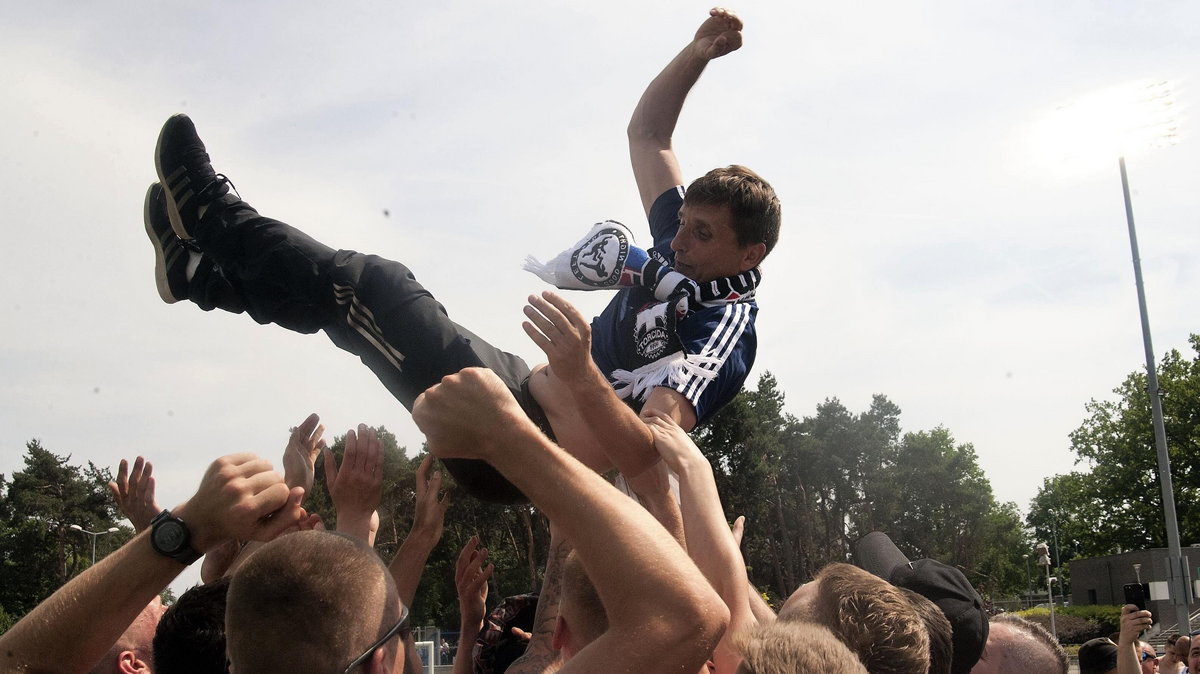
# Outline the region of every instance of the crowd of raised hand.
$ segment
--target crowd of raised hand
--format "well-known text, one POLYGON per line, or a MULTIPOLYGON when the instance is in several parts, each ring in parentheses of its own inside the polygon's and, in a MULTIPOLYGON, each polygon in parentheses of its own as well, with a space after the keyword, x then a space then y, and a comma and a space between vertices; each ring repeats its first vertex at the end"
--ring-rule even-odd
POLYGON ((414 418, 429 440, 429 450, 415 476, 416 514, 412 530, 388 565, 373 550, 384 457, 378 437, 364 425, 349 431, 340 464, 324 443, 319 418, 312 414, 290 434, 279 475, 268 460, 247 453, 220 457, 209 466, 195 495, 166 511, 155 500, 153 466, 141 458, 120 465, 110 489, 120 508, 139 531, 135 538, 57 591, 0 638, 0 655, 6 671, 308 672, 349 671, 422 671, 406 621, 426 560, 441 536, 447 505, 437 458, 486 460, 526 494, 551 522, 552 540, 532 626, 515 634, 527 641, 523 655, 510 664, 479 655, 486 650, 488 582, 494 567, 477 537, 470 538, 457 557, 455 580, 460 607, 462 636, 453 672, 550 672, 562 669, 602 672, 856 672, 922 674, 926 672, 1015 671, 1018 663, 1040 663, 1044 671, 1066 671, 1063 651, 1027 623, 1010 619, 989 624, 965 578, 936 579, 955 570, 925 560, 899 565, 914 570, 920 582, 886 577, 899 552, 885 536, 860 542, 858 564, 830 564, 773 611, 749 583, 739 547, 740 519, 732 529, 726 522, 710 466, 686 433, 664 415, 645 419, 662 460, 653 469, 678 481, 678 517, 663 520, 681 525, 673 532, 638 503, 550 441, 527 417, 491 371, 468 368, 426 391, 414 407, 414 418), (334 532, 304 508, 318 458, 322 460, 338 523, 334 532), (187 565, 186 550, 203 556, 201 583, 164 611, 157 596, 187 565))

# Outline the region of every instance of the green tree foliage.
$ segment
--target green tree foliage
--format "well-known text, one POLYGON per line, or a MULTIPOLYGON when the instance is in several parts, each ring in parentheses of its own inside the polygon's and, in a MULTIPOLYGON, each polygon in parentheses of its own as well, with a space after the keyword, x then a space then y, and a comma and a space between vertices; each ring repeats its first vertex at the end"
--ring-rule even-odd
MULTIPOLYGON (((103 531, 116 525, 117 514, 105 486, 111 478, 109 472, 90 464, 85 469, 69 463, 70 458, 56 455, 42 447, 37 439, 26 444, 25 467, 7 479, 0 475, 0 616, 11 622, 26 613, 68 580, 91 564, 92 538, 69 528, 73 523, 91 531, 103 531)), ((97 538, 97 560, 132 537, 132 530, 123 527, 119 532, 97 538)))
POLYGON ((1003 595, 1022 590, 1027 581, 1023 556, 1029 545, 1015 504, 996 502, 971 444, 957 444, 946 428, 901 434, 898 406, 878 394, 867 411, 855 415, 834 398, 824 401, 813 416, 799 420, 783 411, 784 397, 770 373, 761 376, 756 390, 744 392, 696 435, 698 443, 712 462, 729 519, 747 516, 744 550, 752 580, 776 599, 784 597, 829 562, 845 560, 855 539, 873 530, 886 531, 911 558, 930 557, 960 567, 982 592, 1003 595))
MULTIPOLYGON (((1090 402, 1085 406, 1088 416, 1070 436, 1072 449, 1083 469, 1046 479, 1031 506, 1028 521, 1039 539, 1048 542, 1064 564, 1071 559, 1167 545, 1157 470, 1157 459, 1146 373, 1141 369, 1130 374, 1114 391, 1116 399, 1090 402)), ((1186 534, 1200 529, 1200 335, 1191 335, 1190 342, 1194 354, 1190 361, 1175 349, 1165 354, 1157 367, 1179 527, 1186 534)))
POLYGON ((891 461, 877 473, 877 483, 871 486, 872 525, 889 532, 910 558, 929 557, 960 567, 982 593, 1006 594, 1023 587, 1025 580, 1022 555, 1029 549, 1016 504, 995 502, 990 484, 979 465, 972 444, 956 444, 948 429, 939 427, 933 430, 905 434, 891 456, 891 461))

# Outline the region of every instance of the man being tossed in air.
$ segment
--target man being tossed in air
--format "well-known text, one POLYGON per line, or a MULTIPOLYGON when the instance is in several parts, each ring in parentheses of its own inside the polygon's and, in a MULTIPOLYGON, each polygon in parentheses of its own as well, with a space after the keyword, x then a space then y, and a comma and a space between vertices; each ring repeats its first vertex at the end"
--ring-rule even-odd
MULTIPOLYGON (((781 208, 772 188, 754 173, 737 166, 714 170, 684 189, 670 139, 684 100, 708 61, 739 48, 742 22, 727 10, 713 9, 689 44, 646 89, 628 127, 634 173, 655 241, 646 269, 674 270, 691 280, 668 298, 657 298, 649 278, 620 291, 591 326, 571 304, 552 291, 529 297, 524 328, 550 362, 532 370, 520 359, 492 346, 455 322, 403 264, 375 256, 330 248, 290 226, 261 215, 229 188, 228 179, 214 171, 191 119, 178 114, 165 123, 155 152, 159 181, 146 192, 145 225, 157 255, 156 276, 160 296, 169 303, 188 298, 206 310, 219 307, 304 333, 324 331, 336 345, 358 356, 407 409, 426 388, 467 367, 489 367, 501 377, 528 415, 570 452, 596 471, 615 467, 632 478, 659 461, 650 435, 637 413, 663 412, 689 431, 737 394, 754 359, 753 292, 759 278, 758 265, 777 240, 781 208)), ((523 502, 524 496, 487 464, 477 460, 449 458, 445 463, 460 485, 479 498, 500 502, 523 502)))

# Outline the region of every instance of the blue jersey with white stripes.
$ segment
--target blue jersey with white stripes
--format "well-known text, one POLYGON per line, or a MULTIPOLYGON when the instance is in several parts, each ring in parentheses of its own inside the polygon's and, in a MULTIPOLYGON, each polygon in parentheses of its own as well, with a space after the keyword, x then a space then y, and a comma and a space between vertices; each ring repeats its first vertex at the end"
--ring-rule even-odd
MULTIPOLYGON (((702 423, 732 399, 741 389, 754 361, 757 343, 754 323, 758 308, 752 300, 709 307, 690 312, 676 323, 676 333, 685 354, 715 358, 704 367, 718 371, 715 378, 682 375, 671 380, 669 386, 684 396, 694 407, 698 424, 702 423)), ((649 290, 642 287, 623 288, 592 323, 592 357, 597 366, 612 380, 611 374, 617 370, 634 370, 647 362, 646 353, 640 353, 632 324, 640 310, 657 301, 649 290)), ((680 186, 661 194, 650 209, 649 222, 655 249, 671 263, 675 260, 670 244, 680 225, 678 212, 683 200, 684 188, 680 186)), ((644 400, 626 400, 639 410, 644 400)))

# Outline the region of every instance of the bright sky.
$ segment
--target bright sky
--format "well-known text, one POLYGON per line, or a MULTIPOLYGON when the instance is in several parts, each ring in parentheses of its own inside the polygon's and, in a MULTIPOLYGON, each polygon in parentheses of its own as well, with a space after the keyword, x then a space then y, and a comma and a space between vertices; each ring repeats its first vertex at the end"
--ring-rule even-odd
MULTIPOLYGON (((171 507, 191 494, 210 459, 237 450, 279 457, 289 428, 316 410, 333 435, 361 422, 386 425, 414 450, 422 440, 406 413, 363 366, 319 335, 300 336, 238 316, 162 304, 154 290, 153 253, 142 226, 142 197, 155 174, 151 156, 161 122, 178 110, 192 115, 215 161, 251 204, 329 243, 406 261, 460 323, 534 363, 541 355, 519 328, 524 297, 544 286, 519 266, 528 252, 546 258, 575 240, 595 221, 610 218, 645 227, 625 149, 624 126, 643 87, 690 38, 709 6, 684 1, 368 3, 262 2, 221 8, 193 3, 27 3, 8 6, 0 33, 0 141, 5 199, 4 283, 0 285, 0 473, 18 470, 26 441, 38 437, 49 450, 106 466, 142 453, 155 463, 161 504, 171 507)), ((1026 508, 1044 477, 1074 469, 1066 435, 1084 419, 1087 400, 1105 396, 1144 361, 1116 155, 1065 172, 1031 142, 1043 114, 1101 89, 1131 81, 1175 81, 1184 137, 1177 146, 1128 156, 1155 350, 1186 349, 1200 291, 1200 141, 1188 137, 1188 87, 1200 80, 1200 4, 1183 0, 1147 2, 856 2, 820 4, 760 0, 735 8, 746 21, 745 48, 711 65, 685 108, 674 142, 688 178, 729 162, 747 164, 772 181, 785 205, 784 238, 764 267, 756 373, 773 371, 798 417, 833 396, 858 413, 880 392, 901 406, 905 431, 947 426, 959 442, 972 442, 998 497, 1026 508)), ((573 295, 585 311, 598 311, 606 297, 573 295)))

